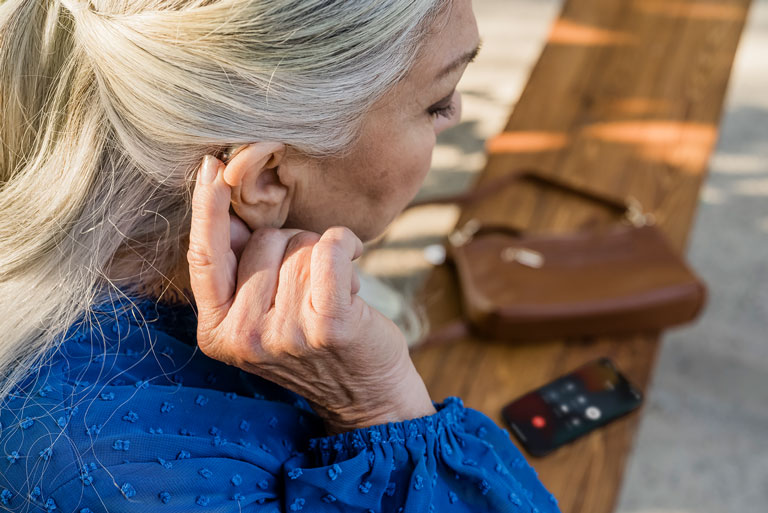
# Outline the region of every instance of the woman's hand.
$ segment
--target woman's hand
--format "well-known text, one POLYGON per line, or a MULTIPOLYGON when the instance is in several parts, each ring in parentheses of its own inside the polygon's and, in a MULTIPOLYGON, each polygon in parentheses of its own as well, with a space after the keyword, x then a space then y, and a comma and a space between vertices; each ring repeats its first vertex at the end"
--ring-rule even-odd
POLYGON ((197 338, 200 349, 209 356, 263 377, 299 394, 311 402, 331 433, 429 415, 435 412, 423 382, 412 364, 404 337, 395 324, 357 297, 359 282, 352 262, 362 253, 362 243, 350 230, 340 227, 329 228, 323 235, 305 231, 282 229, 259 229, 251 234, 240 220, 229 215, 231 188, 223 178, 224 163, 207 156, 195 187, 188 259, 191 284, 198 310, 197 338))

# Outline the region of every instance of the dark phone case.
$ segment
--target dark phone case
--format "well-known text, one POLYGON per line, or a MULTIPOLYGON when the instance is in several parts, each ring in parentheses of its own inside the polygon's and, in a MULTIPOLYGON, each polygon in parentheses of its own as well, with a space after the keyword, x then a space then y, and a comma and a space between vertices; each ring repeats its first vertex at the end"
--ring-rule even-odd
POLYGON ((642 402, 642 393, 626 379, 608 358, 599 358, 513 401, 503 408, 502 415, 516 437, 532 456, 544 456, 555 449, 580 437, 636 409, 642 402))

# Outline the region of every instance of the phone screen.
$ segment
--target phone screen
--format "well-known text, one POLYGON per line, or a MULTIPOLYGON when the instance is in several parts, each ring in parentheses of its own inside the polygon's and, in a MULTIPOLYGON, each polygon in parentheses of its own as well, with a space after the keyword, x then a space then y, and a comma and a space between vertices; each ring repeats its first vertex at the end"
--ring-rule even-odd
POLYGON ((601 358, 577 369, 571 373, 528 393, 504 407, 502 415, 520 442, 531 455, 542 456, 563 445, 639 407, 642 401, 642 393, 626 379, 609 359, 601 358))

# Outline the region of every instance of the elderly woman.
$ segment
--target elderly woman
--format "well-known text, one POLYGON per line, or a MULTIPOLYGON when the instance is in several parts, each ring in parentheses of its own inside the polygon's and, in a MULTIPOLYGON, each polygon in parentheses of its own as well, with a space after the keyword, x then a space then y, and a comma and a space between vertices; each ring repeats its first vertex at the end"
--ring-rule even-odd
POLYGON ((461 104, 455 85, 480 45, 470 0, 4 0, 0 6, 0 364, 2 375, 0 509, 9 511, 118 512, 198 511, 310 512, 557 511, 556 504, 504 431, 454 397, 434 404, 411 361, 403 334, 360 297, 353 265, 365 241, 377 235, 414 196, 428 170, 436 134, 457 122, 461 104))

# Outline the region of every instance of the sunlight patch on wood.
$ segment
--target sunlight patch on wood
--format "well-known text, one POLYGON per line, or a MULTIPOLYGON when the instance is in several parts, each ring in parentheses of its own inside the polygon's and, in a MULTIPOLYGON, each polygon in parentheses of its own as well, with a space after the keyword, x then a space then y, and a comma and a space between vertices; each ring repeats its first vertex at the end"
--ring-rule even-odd
POLYGON ((713 124, 691 122, 655 120, 639 120, 635 121, 602 122, 585 126, 581 131, 584 136, 606 142, 634 145, 638 156, 650 160, 664 163, 678 168, 682 171, 692 173, 700 173, 705 169, 717 136, 717 129, 713 124))
POLYGON ((638 96, 604 100, 595 107, 596 115, 604 112, 613 115, 637 116, 660 115, 666 115, 670 112, 672 104, 668 100, 638 96))
POLYGON ((637 44, 637 39, 634 35, 619 31, 605 29, 589 25, 576 22, 568 19, 560 18, 554 23, 548 38, 548 44, 554 44, 592 46, 620 45, 637 44))
POLYGON ((724 3, 722 2, 694 2, 659 0, 635 0, 633 8, 644 13, 672 17, 684 17, 707 20, 718 21, 738 21, 743 19, 745 15, 745 11, 743 6, 724 3))
POLYGON ((502 133, 489 139, 486 144, 486 148, 489 154, 510 153, 534 153, 538 152, 559 150, 567 145, 570 139, 568 135, 562 132, 542 131, 511 131, 502 133))

